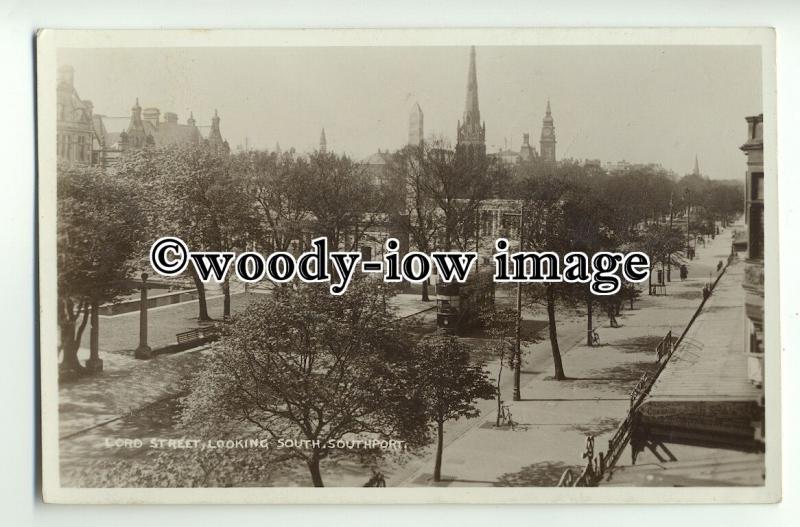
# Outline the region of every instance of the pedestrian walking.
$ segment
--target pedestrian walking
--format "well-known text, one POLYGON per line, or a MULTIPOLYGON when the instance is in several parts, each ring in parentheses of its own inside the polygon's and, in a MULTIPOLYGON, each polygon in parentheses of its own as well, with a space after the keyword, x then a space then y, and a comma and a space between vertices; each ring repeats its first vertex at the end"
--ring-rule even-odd
POLYGON ((616 306, 610 302, 607 306, 607 311, 610 325, 613 329, 619 327, 615 314, 616 310, 616 306))

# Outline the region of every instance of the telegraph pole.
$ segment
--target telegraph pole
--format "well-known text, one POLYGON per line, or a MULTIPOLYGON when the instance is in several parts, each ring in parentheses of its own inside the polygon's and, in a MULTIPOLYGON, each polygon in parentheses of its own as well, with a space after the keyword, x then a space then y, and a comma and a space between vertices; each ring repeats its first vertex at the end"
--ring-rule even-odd
MULTIPOLYGON (((673 192, 671 191, 670 195, 669 208, 670 212, 669 223, 669 228, 670 238, 671 240, 673 225, 673 192)), ((667 273, 667 282, 671 282, 671 259, 672 253, 671 250, 668 254, 667 273)))
POLYGON ((690 225, 691 203, 691 199, 690 201, 691 194, 689 189, 687 187, 685 193, 687 200, 687 206, 686 210, 687 222, 686 247, 687 258, 691 261, 690 244, 690 225))
MULTIPOLYGON (((522 316, 521 312, 522 308, 522 281, 517 281, 516 314, 515 343, 515 356, 514 361, 515 365, 514 374, 514 378, 513 401, 521 401, 520 381, 521 383, 521 324, 522 316)), ((520 252, 523 252, 524 238, 524 200, 521 205, 520 213, 519 228, 520 252)))

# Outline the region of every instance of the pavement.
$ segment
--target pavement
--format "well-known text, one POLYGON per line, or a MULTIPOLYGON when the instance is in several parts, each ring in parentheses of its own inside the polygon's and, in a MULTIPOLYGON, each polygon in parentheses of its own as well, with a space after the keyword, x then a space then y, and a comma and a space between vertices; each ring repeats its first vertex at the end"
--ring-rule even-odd
POLYGON ((702 300, 702 287, 715 272, 717 263, 726 259, 731 247, 732 230, 728 229, 706 245, 697 248, 697 256, 689 265, 689 275, 686 281, 675 280, 667 284, 667 296, 643 296, 632 311, 626 310, 618 317, 621 327, 612 329, 605 320, 599 330, 600 346, 590 347, 584 343, 585 317, 581 322, 579 331, 574 333, 559 327, 563 363, 568 380, 554 381, 552 360, 548 340, 528 347, 528 359, 523 369, 522 401, 512 403, 508 386, 504 383, 503 396, 519 426, 514 430, 495 427, 495 404, 481 405, 481 416, 448 428, 443 458, 443 481, 437 484, 431 481, 433 462, 432 450, 387 478, 391 486, 555 486, 566 468, 582 468, 586 434, 595 435, 597 448, 603 448, 627 413, 630 403, 629 394, 644 372, 653 371, 656 365, 655 347, 668 331, 680 335, 702 300))
MULTIPOLYGON (((513 372, 505 367, 501 384, 502 396, 519 425, 514 429, 494 427, 496 404, 493 400, 479 402, 480 417, 453 421, 446 424, 442 486, 553 486, 566 468, 580 466, 586 433, 595 435, 599 446, 611 435, 628 410, 630 391, 642 374, 655 366, 655 345, 669 330, 680 334, 702 299, 701 289, 720 260, 724 260, 729 252, 732 232, 729 228, 706 247, 699 247, 686 281, 679 282, 677 268, 672 274, 675 280, 667 285, 667 296, 642 296, 633 310, 624 310, 618 320, 622 327, 610 328, 604 315, 598 317, 599 347, 585 346, 585 317, 574 311, 559 312, 557 329, 567 381, 554 381, 549 339, 525 345, 522 375, 522 401, 511 402, 513 372)), ((191 376, 207 347, 141 361, 131 358, 138 341, 138 314, 127 314, 101 318, 100 347, 105 368, 103 374, 63 384, 59 390, 61 451, 62 461, 77 466, 94 455, 103 437, 145 437, 152 435, 168 436, 172 425, 135 417, 145 408, 162 404, 182 391, 183 383, 191 376)), ((196 326, 196 301, 149 310, 151 347, 174 342, 174 333, 196 326)), ((433 448, 392 459, 382 469, 390 486, 431 486, 433 448)), ((322 466, 325 486, 362 486, 370 471, 356 462, 322 466)), ((434 302, 422 303, 417 295, 399 295, 391 300, 402 317, 426 310, 425 321, 431 321, 434 302)), ((270 480, 272 486, 308 485, 308 473, 302 468, 270 480)), ((522 317, 537 331, 546 327, 544 313, 526 310, 522 317)), ((233 311, 237 311, 262 293, 233 294, 233 311)), ((220 316, 222 298, 209 300, 211 316, 220 316)), ((486 356, 490 376, 496 376, 500 363, 486 356)))

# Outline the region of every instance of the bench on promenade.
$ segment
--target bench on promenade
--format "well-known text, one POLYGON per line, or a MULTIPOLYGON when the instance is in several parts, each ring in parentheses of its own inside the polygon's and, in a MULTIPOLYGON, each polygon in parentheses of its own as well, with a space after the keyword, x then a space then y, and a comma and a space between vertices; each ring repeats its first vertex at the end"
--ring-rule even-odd
POLYGON ((207 327, 200 327, 182 332, 176 334, 177 344, 179 348, 186 349, 195 345, 199 345, 214 340, 219 337, 219 329, 214 326, 209 326, 207 327))
POLYGON ((664 284, 654 284, 652 285, 651 286, 651 295, 656 295, 654 296, 663 295, 667 295, 666 285, 664 284))

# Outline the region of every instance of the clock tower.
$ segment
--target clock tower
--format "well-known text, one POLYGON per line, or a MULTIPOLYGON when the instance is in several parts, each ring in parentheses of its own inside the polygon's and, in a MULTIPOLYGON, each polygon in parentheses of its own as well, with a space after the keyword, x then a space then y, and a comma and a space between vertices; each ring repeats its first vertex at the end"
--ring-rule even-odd
POLYGON ((551 112, 550 102, 548 98, 546 110, 546 114, 543 120, 540 142, 540 155, 543 162, 553 165, 556 163, 556 142, 554 122, 551 112))

